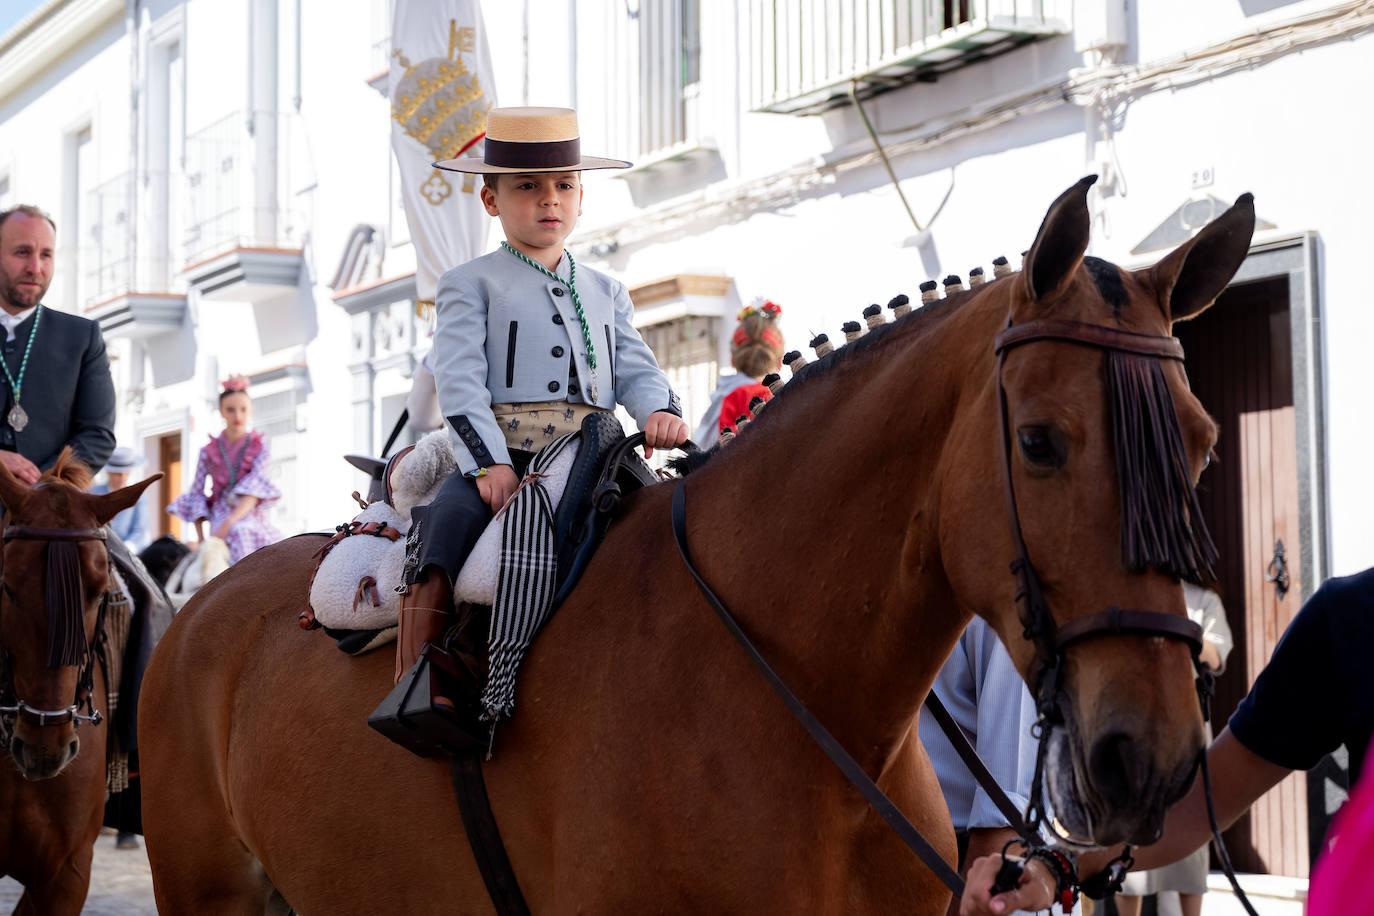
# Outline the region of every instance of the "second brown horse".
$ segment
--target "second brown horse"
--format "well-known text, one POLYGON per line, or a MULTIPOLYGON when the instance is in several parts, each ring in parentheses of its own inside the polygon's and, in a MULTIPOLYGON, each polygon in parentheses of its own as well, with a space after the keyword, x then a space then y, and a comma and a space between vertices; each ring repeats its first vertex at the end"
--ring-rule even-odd
POLYGON ((103 597, 112 584, 102 525, 135 502, 158 475, 106 495, 85 494, 91 472, 65 448, 54 466, 31 488, 0 464, 0 502, 4 508, 0 576, 0 702, 8 711, 0 728, 7 750, 0 772, 0 873, 14 876, 26 888, 14 912, 36 916, 75 916, 82 911, 90 880, 92 855, 105 807, 108 717, 93 723, 94 713, 109 714, 104 667, 96 659, 103 597))

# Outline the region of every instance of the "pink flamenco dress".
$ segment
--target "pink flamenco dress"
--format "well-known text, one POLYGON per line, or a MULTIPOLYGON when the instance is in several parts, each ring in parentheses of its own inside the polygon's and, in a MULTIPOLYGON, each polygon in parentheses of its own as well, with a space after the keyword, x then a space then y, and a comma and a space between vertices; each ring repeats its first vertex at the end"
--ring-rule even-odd
POLYGON ((202 518, 208 519, 210 531, 217 529, 229 516, 240 497, 249 496, 258 498, 257 506, 233 526, 226 539, 232 562, 237 562, 249 553, 280 540, 282 536, 269 520, 269 506, 280 498, 281 492, 268 480, 269 452, 266 441, 259 431, 248 432, 238 443, 231 445, 223 435, 210 437, 210 442, 201 449, 194 480, 190 488, 168 506, 167 511, 190 523, 202 518), (207 476, 211 483, 209 495, 204 494, 207 476))

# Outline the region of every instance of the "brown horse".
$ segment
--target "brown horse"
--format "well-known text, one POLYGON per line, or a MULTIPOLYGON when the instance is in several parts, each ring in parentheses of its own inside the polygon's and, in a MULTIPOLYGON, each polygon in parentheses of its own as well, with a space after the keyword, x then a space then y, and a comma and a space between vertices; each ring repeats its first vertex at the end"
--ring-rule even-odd
MULTIPOLYGON (((1086 178, 1053 204, 1020 272, 925 307, 804 370, 738 439, 686 479, 688 541, 698 566, 780 674, 949 861, 955 841, 937 781, 911 726, 939 667, 972 613, 991 620, 1026 674, 1033 650, 1022 638, 1008 565, 1014 554, 1000 487, 999 388, 992 339, 1008 323, 1050 316, 1158 336, 1213 302, 1245 256, 1254 217, 1246 199, 1151 270, 1127 272, 1089 258, 1086 178)), ((633 494, 573 597, 558 611, 523 666, 517 715, 496 732, 495 758, 484 767, 491 803, 521 888, 533 912, 943 913, 949 894, 845 781, 772 693, 703 601, 675 550, 668 518, 672 485, 633 494)), ((390 688, 390 652, 351 658, 297 625, 319 539, 305 536, 257 552, 205 587, 166 632, 146 676, 141 709, 144 821, 158 904, 165 913, 262 913, 274 891, 306 913, 492 912, 462 831, 444 762, 416 758, 365 728, 366 716, 390 688)), ((1059 623, 1115 605, 1185 615, 1179 579, 1151 567, 1133 573, 1123 561, 1113 439, 1101 349, 1045 340, 1011 350, 1002 373, 1013 439, 1012 474, 1023 537, 1059 623)), ((1188 648, 1157 636, 1100 635, 1072 646, 1060 686, 1067 726, 1057 730, 1050 795, 1069 825, 1103 842, 1154 837, 1167 806, 1186 790, 1203 735, 1188 648)), ((1162 367, 1182 431, 1189 482, 1201 471, 1216 432, 1175 360, 1162 367)))
POLYGON ((111 583, 103 526, 123 509, 128 508, 159 475, 109 494, 87 495, 91 472, 66 449, 32 488, 20 482, 0 463, 0 502, 6 510, 0 564, 0 738, 9 751, 10 766, 0 765, 0 872, 14 877, 26 887, 15 913, 48 916, 80 913, 87 894, 94 842, 100 830, 105 801, 108 721, 94 714, 108 711, 104 673, 94 656, 103 598, 111 583))

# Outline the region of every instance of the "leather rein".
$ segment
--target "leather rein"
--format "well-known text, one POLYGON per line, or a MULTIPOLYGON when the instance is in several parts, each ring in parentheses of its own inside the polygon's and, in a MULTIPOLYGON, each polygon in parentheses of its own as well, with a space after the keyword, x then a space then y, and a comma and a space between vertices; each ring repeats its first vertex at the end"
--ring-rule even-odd
MULTIPOLYGON (((93 669, 101 641, 105 638, 104 626, 108 592, 102 598, 94 636, 86 645, 73 704, 59 709, 44 709, 32 706, 14 693, 11 655, 8 649, 0 647, 0 699, 13 699, 13 703, 0 706, 0 748, 9 749, 15 723, 20 719, 34 727, 62 725, 72 721, 78 727, 82 721, 99 726, 105 716, 93 706, 93 669), (87 713, 78 712, 83 705, 87 713)), ((107 541, 107 531, 102 528, 52 528, 9 524, 3 530, 2 540, 5 544, 14 539, 60 542, 107 541)), ((7 582, 0 578, 0 602, 7 598, 12 604, 18 604, 17 597, 7 582)))
MULTIPOLYGON (((1025 637, 1035 644, 1038 662, 1035 676, 1039 748, 1031 798, 1024 820, 991 775, 964 734, 932 690, 925 699, 936 720, 975 777, 1028 847, 1043 845, 1038 837, 1040 825, 1047 824, 1043 802, 1043 764, 1051 728, 1064 720, 1057 700, 1065 649, 1088 637, 1121 634, 1157 636, 1186 642, 1190 648, 1198 674, 1198 690, 1205 720, 1209 714, 1212 675, 1201 665, 1202 627, 1185 617, 1148 610, 1124 609, 1112 606, 1059 625, 1052 616, 1024 542, 1012 484, 1009 415, 1002 373, 1008 350, 1039 340, 1058 340, 1166 359, 1183 360, 1182 344, 1171 336, 1141 334, 1073 321, 1046 319, 1015 325, 1010 322, 995 339, 1004 498, 1016 558, 1010 566, 1018 586, 1015 598, 1025 637)), ((687 540, 684 480, 677 482, 672 501, 672 529, 681 558, 704 597, 765 679, 820 747, 891 828, 957 897, 963 894, 964 882, 773 669, 693 564, 687 540)), ((1118 882, 1130 860, 1129 848, 1109 869, 1118 882)), ((1057 837, 1070 846, 1088 845, 1055 831, 1057 837)), ((1200 759, 1205 781, 1209 782, 1204 749, 1200 759)), ((1209 814, 1213 811, 1209 784, 1207 795, 1209 814)))

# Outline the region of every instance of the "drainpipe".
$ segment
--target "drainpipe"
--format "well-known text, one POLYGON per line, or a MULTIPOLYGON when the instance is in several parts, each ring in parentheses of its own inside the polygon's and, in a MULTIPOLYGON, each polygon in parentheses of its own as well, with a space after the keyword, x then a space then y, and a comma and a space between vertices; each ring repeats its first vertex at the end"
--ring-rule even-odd
POLYGON ((530 21, 529 17, 530 11, 529 0, 524 0, 522 10, 522 105, 528 106, 530 97, 530 21))
MULTIPOLYGON (((139 134, 141 82, 140 77, 140 47, 138 22, 139 0, 125 0, 126 33, 129 43, 129 133, 128 180, 126 189, 127 237, 124 254, 128 259, 130 292, 144 288, 137 255, 140 222, 138 206, 140 138, 139 134)), ((125 380, 128 387, 124 403, 133 403, 138 394, 144 390, 144 349, 140 341, 134 339, 129 346, 129 357, 125 380)))
POLYGON ((569 78, 570 96, 569 107, 574 109, 578 108, 578 74, 577 62, 578 58, 577 47, 578 43, 577 22, 577 0, 569 0, 568 8, 569 60, 569 78))
POLYGON ((278 5, 277 0, 249 0, 251 27, 250 50, 250 122, 254 139, 253 213, 251 222, 252 238, 255 244, 273 246, 277 244, 278 187, 278 5))
POLYGON ((128 239, 126 246, 126 254, 129 260, 130 286, 134 289, 139 289, 138 261, 136 256, 139 220, 138 215, 138 196, 139 176, 138 172, 139 146, 140 84, 139 74, 140 62, 138 24, 139 0, 125 0, 126 34, 129 41, 129 157, 128 172, 129 178, 126 196, 128 239))
POLYGON ((246 34, 247 54, 245 109, 245 124, 249 136, 253 136, 255 131, 254 108, 255 77, 256 69, 256 0, 247 0, 247 30, 246 34))
POLYGON ((301 0, 294 0, 293 21, 294 61, 293 90, 292 104, 295 111, 299 113, 302 103, 302 23, 301 0))

